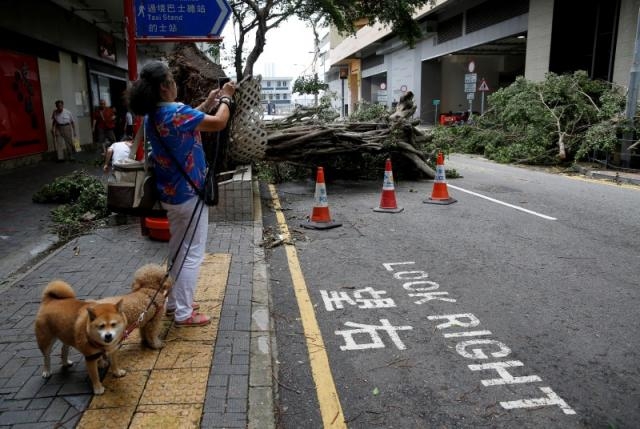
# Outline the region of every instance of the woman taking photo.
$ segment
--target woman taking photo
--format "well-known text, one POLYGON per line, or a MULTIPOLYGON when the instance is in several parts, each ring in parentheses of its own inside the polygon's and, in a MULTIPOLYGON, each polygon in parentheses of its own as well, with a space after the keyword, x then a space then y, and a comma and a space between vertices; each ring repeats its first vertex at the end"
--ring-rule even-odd
POLYGON ((159 197, 163 207, 167 212, 171 235, 169 246, 170 273, 175 282, 167 300, 167 314, 174 313, 175 326, 182 327, 207 325, 210 321, 209 317, 197 311, 199 307, 193 300, 201 264, 204 258, 208 227, 208 210, 199 199, 198 192, 203 187, 206 171, 206 161, 200 133, 221 131, 226 127, 230 118, 230 110, 235 89, 235 82, 228 82, 222 88, 211 91, 205 101, 195 109, 177 101, 177 86, 167 65, 160 61, 152 61, 143 67, 139 78, 128 91, 128 102, 130 110, 137 115, 145 116, 144 124, 146 137, 151 146, 159 197), (216 104, 217 108, 215 115, 207 114, 216 104), (189 177, 198 190, 186 179, 185 174, 189 177))

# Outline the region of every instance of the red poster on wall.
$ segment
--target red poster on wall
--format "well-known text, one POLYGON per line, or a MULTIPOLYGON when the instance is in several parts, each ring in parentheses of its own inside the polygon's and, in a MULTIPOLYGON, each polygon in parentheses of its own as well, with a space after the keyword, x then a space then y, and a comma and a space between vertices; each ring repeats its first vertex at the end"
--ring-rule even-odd
POLYGON ((24 55, 9 51, 0 50, 0 160, 18 157, 47 151, 46 128, 42 105, 41 91, 37 61, 35 57, 24 55))

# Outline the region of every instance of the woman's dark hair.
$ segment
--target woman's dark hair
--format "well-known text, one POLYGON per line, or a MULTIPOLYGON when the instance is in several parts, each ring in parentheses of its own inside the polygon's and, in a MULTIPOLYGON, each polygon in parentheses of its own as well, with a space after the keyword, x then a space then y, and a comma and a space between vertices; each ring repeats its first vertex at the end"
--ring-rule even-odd
POLYGON ((127 92, 128 107, 134 114, 142 116, 151 113, 156 109, 157 103, 161 101, 160 90, 160 85, 167 81, 170 72, 168 66, 164 63, 160 61, 153 61, 144 65, 140 74, 140 78, 134 82, 127 92))

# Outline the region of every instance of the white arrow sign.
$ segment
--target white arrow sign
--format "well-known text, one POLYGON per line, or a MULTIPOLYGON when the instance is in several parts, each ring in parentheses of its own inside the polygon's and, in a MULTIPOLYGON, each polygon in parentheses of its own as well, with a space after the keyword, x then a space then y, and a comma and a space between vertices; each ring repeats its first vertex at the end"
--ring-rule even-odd
POLYGON ((229 5, 226 0, 215 0, 220 10, 220 13, 213 26, 210 34, 220 35, 228 19, 231 15, 232 11, 229 5))

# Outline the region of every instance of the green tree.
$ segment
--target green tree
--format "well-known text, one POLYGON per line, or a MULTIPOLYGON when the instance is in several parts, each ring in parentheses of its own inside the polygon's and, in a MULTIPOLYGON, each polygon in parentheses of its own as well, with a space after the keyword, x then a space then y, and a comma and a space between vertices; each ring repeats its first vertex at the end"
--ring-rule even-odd
POLYGON ((299 77, 294 81, 293 90, 294 93, 314 95, 314 106, 318 106, 318 96, 320 92, 328 89, 329 85, 319 80, 317 73, 312 76, 308 75, 299 77))
POLYGON ((553 164, 581 159, 585 154, 593 150, 610 152, 615 148, 618 133, 624 125, 623 116, 626 98, 609 82, 591 80, 585 71, 578 71, 572 74, 559 75, 549 72, 543 82, 533 82, 520 77, 512 84, 495 92, 488 98, 489 110, 470 127, 439 128, 434 137, 445 144, 452 144, 455 149, 470 152, 482 153, 489 158, 502 162, 515 162, 535 164, 553 164))

